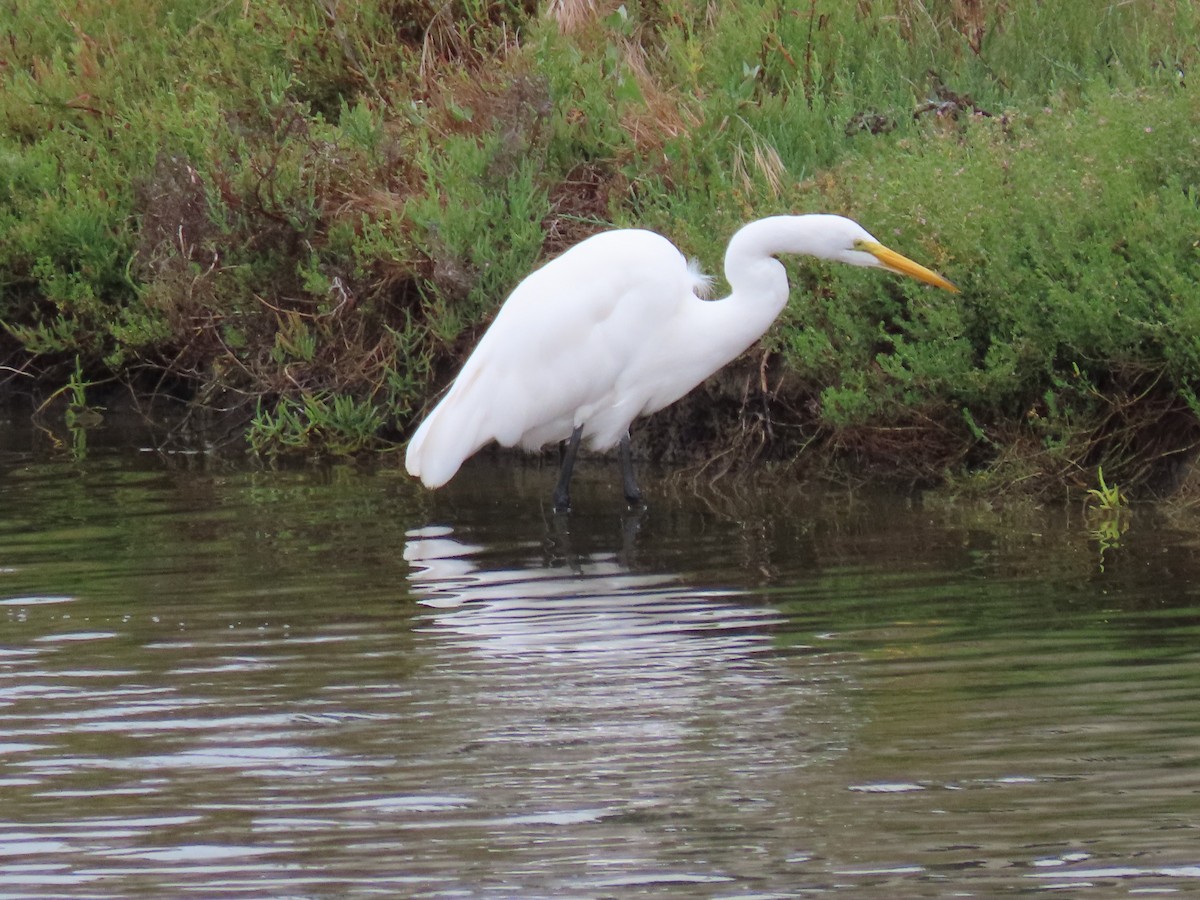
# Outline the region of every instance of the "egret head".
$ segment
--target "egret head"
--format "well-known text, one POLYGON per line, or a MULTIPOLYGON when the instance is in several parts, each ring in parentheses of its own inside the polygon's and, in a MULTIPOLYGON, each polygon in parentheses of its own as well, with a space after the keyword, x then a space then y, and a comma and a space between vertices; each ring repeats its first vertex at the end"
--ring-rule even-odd
POLYGON ((888 248, 853 220, 838 216, 828 216, 828 235, 834 250, 827 257, 848 264, 863 267, 878 267, 893 272, 915 278, 921 281, 952 292, 958 292, 958 288, 937 273, 888 248))

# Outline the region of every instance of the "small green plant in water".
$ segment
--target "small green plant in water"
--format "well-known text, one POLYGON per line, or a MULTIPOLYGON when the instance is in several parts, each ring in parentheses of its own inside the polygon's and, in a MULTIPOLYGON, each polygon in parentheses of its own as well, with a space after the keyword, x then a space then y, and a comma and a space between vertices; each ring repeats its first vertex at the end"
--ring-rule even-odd
POLYGON ((1104 572, 1106 552, 1119 548, 1123 534, 1127 531, 1129 525, 1128 500, 1116 484, 1109 485, 1104 479, 1102 467, 1098 467, 1097 474, 1098 488, 1088 489, 1088 517, 1091 537, 1097 542, 1099 555, 1099 571, 1104 572))
POLYGON ((91 405, 87 398, 87 389, 95 383, 85 379, 81 361, 77 355, 74 370, 68 377, 67 381, 42 402, 35 414, 35 420, 61 397, 66 397, 67 404, 63 414, 65 424, 71 429, 89 427, 99 424, 102 418, 103 407, 91 405))
POLYGON ((87 400, 86 392, 91 383, 85 380, 80 359, 76 356, 75 369, 63 389, 70 399, 64 416, 67 426, 72 429, 91 427, 100 423, 103 408, 90 405, 87 400))
POLYGON ((104 408, 88 403, 87 390, 96 383, 85 379, 82 363, 77 355, 73 372, 68 377, 66 383, 60 386, 44 400, 34 413, 33 421, 50 439, 58 447, 64 447, 65 443, 49 423, 43 424, 43 414, 52 408, 60 408, 56 402, 64 397, 66 404, 62 414, 69 435, 71 453, 77 460, 87 456, 87 429, 100 425, 104 408))
POLYGON ((1104 511, 1117 511, 1123 509, 1127 506, 1128 501, 1117 485, 1110 485, 1106 483, 1103 474, 1102 467, 1098 467, 1097 472, 1098 488, 1089 489, 1088 492, 1096 509, 1104 511))

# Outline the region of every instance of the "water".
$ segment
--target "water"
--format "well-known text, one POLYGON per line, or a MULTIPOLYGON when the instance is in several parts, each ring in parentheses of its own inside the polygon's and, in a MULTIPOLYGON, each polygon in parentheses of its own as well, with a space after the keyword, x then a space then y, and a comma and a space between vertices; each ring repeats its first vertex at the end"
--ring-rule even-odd
POLYGON ((21 445, 0 453, 0 897, 235 896, 608 897, 933 897, 1063 893, 1096 896, 1200 891, 1200 613, 1194 531, 1137 508, 1119 546, 1103 549, 1079 510, 1006 512, 928 508, 900 499, 770 485, 698 495, 647 480, 651 511, 626 516, 607 469, 586 470, 575 494, 579 510, 565 526, 544 511, 552 473, 481 465, 433 497, 390 470, 261 471, 186 454, 163 456, 95 442, 84 460, 21 445))

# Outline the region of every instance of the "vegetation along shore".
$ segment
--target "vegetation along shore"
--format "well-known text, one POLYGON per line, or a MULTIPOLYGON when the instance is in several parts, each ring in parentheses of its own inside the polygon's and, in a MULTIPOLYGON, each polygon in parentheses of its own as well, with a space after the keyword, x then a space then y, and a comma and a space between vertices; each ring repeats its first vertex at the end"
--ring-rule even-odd
POLYGON ((257 454, 355 454, 397 446, 465 357, 509 291, 536 266, 603 228, 632 225, 662 232, 718 277, 725 242, 744 221, 778 213, 833 212, 853 217, 889 245, 938 269, 963 289, 957 296, 841 266, 790 260, 791 302, 773 329, 736 364, 637 429, 639 455, 717 469, 764 461, 812 474, 839 470, 973 491, 1058 495, 1117 485, 1134 496, 1186 488, 1200 439, 1200 12, 1197 1, 823 0, 742 3, 580 0, 302 0, 215 4, 193 0, 32 0, 6 9, 0 65, 0 394, 84 409, 111 392, 177 401, 194 416, 221 416, 257 454))

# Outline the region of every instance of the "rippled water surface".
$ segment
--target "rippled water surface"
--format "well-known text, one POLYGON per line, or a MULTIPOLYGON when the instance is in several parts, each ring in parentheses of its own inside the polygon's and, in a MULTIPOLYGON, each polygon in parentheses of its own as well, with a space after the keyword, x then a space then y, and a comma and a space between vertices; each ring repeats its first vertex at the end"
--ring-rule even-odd
POLYGON ((27 447, 0 452, 0 897, 231 896, 614 897, 987 896, 1057 892, 1097 896, 1200 891, 1200 608, 1193 526, 1135 508, 1120 546, 1103 549, 1079 511, 1001 513, 771 486, 702 497, 648 481, 649 512, 627 516, 608 469, 587 470, 570 521, 555 521, 544 509, 553 473, 482 464, 433 497, 390 470, 267 471, 120 447, 95 449, 83 460, 27 447))

